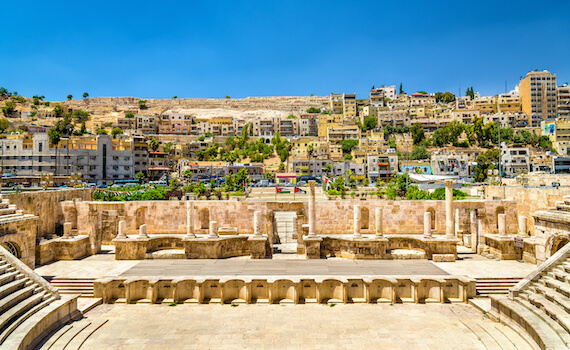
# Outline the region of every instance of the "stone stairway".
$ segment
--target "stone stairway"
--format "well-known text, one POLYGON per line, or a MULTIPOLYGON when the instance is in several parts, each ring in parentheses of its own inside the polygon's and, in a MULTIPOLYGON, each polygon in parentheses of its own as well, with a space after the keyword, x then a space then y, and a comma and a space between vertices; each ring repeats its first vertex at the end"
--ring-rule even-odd
POLYGON ((31 348, 47 334, 74 317, 78 316, 76 297, 69 296, 62 298, 55 288, 20 261, 4 248, 0 246, 0 349, 24 349, 31 348))
POLYGON ((47 280, 56 288, 60 294, 79 294, 83 297, 93 297, 93 282, 96 278, 73 278, 59 277, 55 277, 47 280))
POLYGON ((103 320, 92 321, 88 319, 82 319, 82 320, 66 325, 61 328, 38 348, 42 350, 71 350, 80 349, 87 339, 96 331, 109 321, 107 319, 103 320))
MULTIPOLYGON (((275 187, 267 187, 265 188, 252 188, 248 197, 246 200, 250 200, 275 201, 308 201, 308 187, 301 187, 302 190, 306 191, 306 193, 293 193, 295 188, 291 187, 287 187, 283 189, 290 191, 292 193, 276 193, 275 187)), ((327 197, 320 186, 316 185, 315 188, 315 196, 316 200, 327 200, 327 197)))
POLYGON ((476 278, 476 289, 477 295, 483 297, 487 297, 491 294, 505 294, 505 295, 509 293, 509 289, 513 287, 523 279, 521 278, 476 278))
POLYGON ((515 328, 526 330, 542 349, 570 349, 570 244, 569 243, 544 263, 534 272, 528 276, 511 289, 509 296, 491 296, 491 302, 492 306, 491 315, 503 321, 507 321, 515 328))

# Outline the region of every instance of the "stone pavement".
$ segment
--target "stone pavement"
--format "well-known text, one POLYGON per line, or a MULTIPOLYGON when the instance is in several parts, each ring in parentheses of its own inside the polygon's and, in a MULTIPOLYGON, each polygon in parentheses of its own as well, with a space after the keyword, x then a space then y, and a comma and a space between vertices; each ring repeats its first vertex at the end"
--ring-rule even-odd
POLYGON ((147 260, 141 261, 135 266, 121 274, 121 276, 247 276, 338 276, 386 275, 447 275, 447 273, 427 260, 352 260, 332 259, 310 260, 284 260, 230 259, 210 260, 201 259, 197 260, 147 260))
POLYGON ((35 271, 42 276, 73 277, 87 277, 96 278, 121 276, 198 276, 227 275, 242 276, 261 275, 266 276, 291 275, 338 276, 385 275, 464 275, 474 278, 485 278, 523 277, 535 269, 536 265, 514 261, 500 261, 489 259, 473 254, 459 254, 461 260, 453 262, 437 263, 427 260, 347 260, 338 258, 314 260, 301 259, 295 254, 281 254, 272 259, 253 260, 248 257, 212 260, 160 260, 114 261, 113 246, 104 246, 106 253, 96 255, 73 261, 59 261, 37 267, 35 271))
POLYGON ((491 321, 474 307, 464 304, 444 305, 440 304, 422 305, 411 304, 381 305, 359 304, 315 305, 241 305, 234 307, 227 305, 136 305, 104 304, 86 313, 87 319, 94 322, 108 320, 104 325, 88 337, 81 349, 238 349, 246 348, 267 349, 382 349, 424 350, 491 349, 532 349, 524 339, 505 325, 491 321))

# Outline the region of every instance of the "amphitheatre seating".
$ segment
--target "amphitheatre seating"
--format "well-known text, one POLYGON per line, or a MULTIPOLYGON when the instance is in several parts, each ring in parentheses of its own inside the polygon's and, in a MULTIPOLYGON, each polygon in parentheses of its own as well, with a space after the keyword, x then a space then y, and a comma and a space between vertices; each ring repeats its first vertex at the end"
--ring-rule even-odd
POLYGON ((349 279, 334 277, 318 279, 282 278, 267 279, 259 278, 230 278, 200 279, 179 277, 175 279, 135 277, 123 278, 117 276, 94 281, 94 296, 102 298, 104 303, 227 303, 261 303, 265 304, 300 303, 465 303, 470 298, 475 296, 475 280, 464 277, 448 276, 440 277, 422 276, 411 278, 403 276, 391 276, 366 279, 349 279))
POLYGON ((77 308, 77 296, 60 297, 57 291, 51 285, 2 247, 0 247, 0 349, 23 349, 32 348, 46 336, 60 326, 79 315, 77 308))
POLYGON ((542 349, 570 349, 570 244, 567 244, 537 269, 511 289, 509 296, 491 296, 492 306, 491 315, 502 320, 506 318, 514 327, 526 330, 542 349))

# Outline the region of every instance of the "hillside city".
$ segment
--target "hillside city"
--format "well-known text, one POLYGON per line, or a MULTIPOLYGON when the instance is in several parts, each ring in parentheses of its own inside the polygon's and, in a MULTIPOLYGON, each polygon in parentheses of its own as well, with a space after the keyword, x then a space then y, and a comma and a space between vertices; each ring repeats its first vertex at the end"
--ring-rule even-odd
POLYGON ((86 92, 79 101, 70 94, 65 102, 47 102, 43 96, 23 97, 4 88, 0 89, 1 106, 4 118, 0 119, 1 168, 5 179, 15 186, 32 187, 47 183, 56 186, 120 186, 129 180, 150 181, 177 179, 181 182, 193 180, 218 183, 245 168, 249 185, 260 186, 275 185, 275 174, 293 174, 301 186, 306 180, 342 177, 345 184, 364 185, 389 182, 400 174, 457 176, 462 183, 498 183, 504 178, 517 178, 518 182, 527 181, 522 175, 532 172, 555 174, 570 172, 570 93, 570 86, 557 84, 556 74, 546 71, 530 71, 512 91, 494 96, 482 96, 469 87, 463 97, 451 93, 405 92, 403 85, 373 86, 368 97, 362 100, 350 93, 331 93, 329 97, 284 98, 200 99, 146 100, 132 98, 90 98, 86 92))

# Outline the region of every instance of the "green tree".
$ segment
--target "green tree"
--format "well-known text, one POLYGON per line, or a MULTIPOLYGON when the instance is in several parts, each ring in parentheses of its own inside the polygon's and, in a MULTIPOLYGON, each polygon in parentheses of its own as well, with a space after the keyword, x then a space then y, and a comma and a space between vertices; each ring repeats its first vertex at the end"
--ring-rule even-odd
POLYGON ((8 116, 14 113, 16 105, 13 101, 7 101, 4 107, 2 107, 2 111, 5 116, 8 116))
POLYGON ((156 152, 156 151, 159 147, 159 142, 155 139, 154 138, 149 141, 149 146, 152 150, 156 152))
POLYGON ((133 118, 136 116, 132 113, 127 113, 125 116, 125 118, 133 118))
POLYGON ((308 149, 306 149, 309 156, 309 157, 313 157, 312 156, 314 152, 314 148, 313 145, 310 144, 307 148, 308 149))
POLYGON ((68 94, 70 95, 67 95, 67 100, 70 101, 73 99, 73 95, 72 94, 68 94))
POLYGON ((89 113, 80 109, 76 110, 75 109, 72 113, 72 117, 74 118, 76 122, 80 123, 85 122, 89 119, 89 113))
POLYGON ((365 119, 364 117, 364 122, 362 127, 363 131, 367 132, 365 131, 376 129, 378 125, 377 119, 374 117, 366 117, 365 119))
POLYGON ((147 108, 146 104, 146 100, 139 100, 138 103, 139 109, 145 109, 147 108))
POLYGON ((450 92, 440 93, 442 92, 436 92, 435 97, 436 95, 436 102, 449 103, 455 101, 456 98, 455 95, 450 92))
POLYGON ((403 88, 402 82, 401 84, 400 82, 399 90, 399 94, 400 94, 404 93, 403 88))
POLYGON ((357 147, 359 143, 359 140, 355 139, 346 139, 342 141, 341 142, 341 146, 343 153, 350 153, 353 149, 357 147))
POLYGON ((117 127, 116 127, 111 130, 111 136, 114 138, 116 138, 116 136, 123 133, 122 129, 121 129, 117 127))
POLYGON ((416 145, 420 144, 425 138, 425 133, 422 124, 418 123, 414 123, 411 127, 410 129, 413 139, 413 144, 416 145))
POLYGON ((475 182, 484 182, 487 178, 487 169, 497 169, 497 166, 499 158, 499 148, 495 148, 490 150, 480 153, 476 159, 477 164, 473 169, 475 176, 475 182))
POLYGON ((324 168, 324 169, 327 174, 328 176, 332 170, 332 165, 331 163, 327 163, 324 168))
MULTIPOLYGON (((163 148, 163 152, 168 153, 172 147, 173 145, 173 143, 171 142, 169 142, 165 144, 163 148)), ((217 148, 216 146, 216 150, 217 152, 217 148)))
POLYGON ((10 122, 5 118, 0 118, 0 133, 2 133, 9 128, 10 124, 10 122))
POLYGON ((469 96, 472 101, 475 97, 474 91, 472 86, 470 87, 468 87, 466 92, 466 96, 469 96))
POLYGON ((421 90, 416 93, 418 93, 426 95, 429 94, 425 91, 421 90))
POLYGON ((410 156, 412 160, 417 160, 430 159, 431 155, 430 154, 424 146, 415 146, 412 151, 410 156))
POLYGON ((83 99, 87 99, 89 97, 89 93, 85 92, 83 94, 83 99))
POLYGON ((142 172, 137 172, 135 176, 135 178, 141 182, 143 182, 146 177, 144 173, 142 172))
POLYGON ((349 161, 353 159, 353 156, 349 154, 345 154, 347 155, 344 155, 343 159, 346 161, 349 161))
POLYGON ((65 112, 62 106, 60 105, 56 105, 53 110, 54 113, 57 118, 61 118, 64 114, 65 112))
POLYGON ((101 135, 106 135, 108 134, 106 130, 102 128, 100 129, 99 130, 98 128, 97 133, 101 135))
POLYGON ((312 107, 311 107, 305 111, 308 113, 321 113, 321 109, 312 107))
POLYGON ((297 116, 296 116, 292 114, 291 114, 287 116, 287 119, 297 119, 297 116))
POLYGON ((50 140, 50 141, 53 145, 57 145, 60 141, 60 133, 54 128, 53 128, 48 131, 48 136, 50 140))

